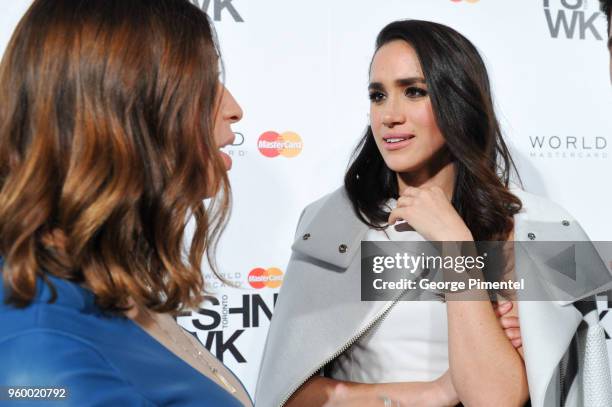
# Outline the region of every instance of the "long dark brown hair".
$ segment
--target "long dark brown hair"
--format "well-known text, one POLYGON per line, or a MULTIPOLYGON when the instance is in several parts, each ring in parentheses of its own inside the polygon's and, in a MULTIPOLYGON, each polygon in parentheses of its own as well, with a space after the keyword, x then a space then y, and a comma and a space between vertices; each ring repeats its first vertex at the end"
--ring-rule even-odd
POLYGON ((35 0, 16 28, 0 65, 0 251, 5 263, 1 272, 9 303, 23 307, 34 299, 38 277, 48 282, 47 274, 86 285, 95 295, 98 304, 105 310, 123 310, 130 299, 160 313, 200 304, 204 283, 200 268, 205 251, 212 263, 212 252, 229 210, 229 184, 213 136, 214 119, 219 95, 219 57, 214 32, 206 15, 186 0, 35 0), (185 251, 185 233, 188 220, 193 219, 196 231, 185 251), (203 199, 216 193, 218 197, 205 207, 203 199))
MULTIPOLYGON (((463 219, 476 240, 506 240, 513 227, 513 215, 521 209, 521 202, 508 188, 513 161, 503 139, 494 110, 486 67, 474 45, 462 35, 447 26, 431 22, 415 20, 404 20, 390 23, 379 34, 376 41, 376 51, 391 41, 402 40, 412 46, 418 56, 425 78, 436 122, 444 138, 455 163, 456 175, 452 204, 463 219)), ((389 214, 384 205, 389 198, 398 198, 398 183, 396 173, 387 167, 376 145, 370 126, 355 150, 344 180, 346 190, 358 217, 372 228, 385 228, 389 214)))
POLYGON ((608 33, 610 29, 611 20, 612 0, 600 0, 600 8, 602 12, 605 16, 608 23, 608 33))

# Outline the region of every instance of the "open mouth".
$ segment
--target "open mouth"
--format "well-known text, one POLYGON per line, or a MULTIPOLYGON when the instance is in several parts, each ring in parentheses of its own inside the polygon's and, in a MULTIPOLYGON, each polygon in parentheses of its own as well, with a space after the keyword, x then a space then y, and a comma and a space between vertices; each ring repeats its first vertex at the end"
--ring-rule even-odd
POLYGON ((412 134, 403 133, 405 134, 388 134, 383 137, 383 148, 388 151, 392 151, 402 149, 412 144, 414 142, 412 141, 416 136, 412 134))
POLYGON ((406 135, 404 136, 387 136, 383 137, 385 143, 390 144, 395 144, 400 143, 404 141, 409 140, 415 137, 414 135, 406 135))

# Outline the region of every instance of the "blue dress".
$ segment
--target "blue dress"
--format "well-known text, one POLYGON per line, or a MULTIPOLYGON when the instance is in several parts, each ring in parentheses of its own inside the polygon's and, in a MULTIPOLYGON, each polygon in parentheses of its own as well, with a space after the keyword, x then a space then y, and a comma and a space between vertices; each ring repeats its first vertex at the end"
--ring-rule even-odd
POLYGON ((15 406, 33 405, 37 406, 50 405, 59 407, 76 406, 180 406, 229 407, 241 406, 240 402, 211 380, 197 371, 158 342, 132 321, 124 317, 104 315, 96 305, 92 292, 66 280, 50 277, 59 295, 54 304, 47 303, 52 294, 47 285, 38 280, 38 292, 32 304, 26 308, 18 309, 4 303, 4 287, 0 277, 0 391, 0 405, 15 406), (4 386, 36 386, 65 388, 68 395, 63 401, 7 401, 7 390, 4 386))

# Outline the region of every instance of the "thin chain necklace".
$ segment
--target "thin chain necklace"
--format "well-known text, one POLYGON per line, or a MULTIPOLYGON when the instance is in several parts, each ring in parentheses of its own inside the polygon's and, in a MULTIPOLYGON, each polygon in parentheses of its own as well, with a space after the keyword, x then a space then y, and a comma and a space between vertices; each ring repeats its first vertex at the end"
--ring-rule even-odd
MULTIPOLYGON (((203 361, 217 380, 220 381, 230 394, 235 394, 237 390, 216 367, 213 366, 205 357, 202 351, 198 349, 197 352, 187 350, 184 346, 177 341, 175 337, 158 322, 154 315, 152 315, 151 311, 147 310, 146 311, 154 322, 157 327, 166 335, 171 339, 174 344, 182 349, 185 354, 194 356, 196 360, 199 360, 203 361)), ((180 330, 186 339, 190 342, 191 341, 187 334, 182 327, 178 326, 180 330)))

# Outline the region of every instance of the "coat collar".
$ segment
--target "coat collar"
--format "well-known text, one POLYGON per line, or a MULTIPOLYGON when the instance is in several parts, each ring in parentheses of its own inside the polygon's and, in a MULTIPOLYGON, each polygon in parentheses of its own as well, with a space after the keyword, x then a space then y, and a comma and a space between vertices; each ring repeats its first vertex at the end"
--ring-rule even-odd
POLYGON ((343 186, 327 196, 314 217, 308 219, 303 233, 298 236, 292 247, 293 251, 312 257, 343 269, 348 268, 354 258, 360 251, 360 245, 368 230, 368 226, 359 220, 355 215, 353 207, 347 195, 346 191, 343 186))

